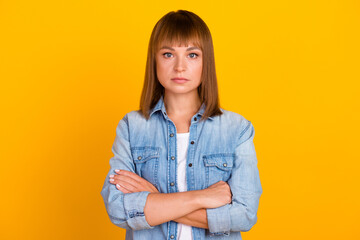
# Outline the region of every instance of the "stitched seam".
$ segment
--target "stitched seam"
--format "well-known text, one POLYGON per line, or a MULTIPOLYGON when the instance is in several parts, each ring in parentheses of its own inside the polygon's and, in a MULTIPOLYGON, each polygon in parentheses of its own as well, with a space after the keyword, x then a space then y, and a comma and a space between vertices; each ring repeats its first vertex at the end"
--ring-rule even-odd
POLYGON ((109 213, 109 217, 112 219, 120 221, 126 221, 124 219, 113 216, 110 214, 109 213))
POLYGON ((252 122, 248 121, 248 124, 240 134, 240 139, 242 137, 247 130, 251 125, 251 123, 252 122))
MULTIPOLYGON (((248 125, 244 128, 240 134, 240 136, 238 140, 239 142, 243 136, 248 129, 249 129, 251 125, 251 121, 246 120, 248 121, 248 125)), ((244 141, 239 143, 238 145, 239 145, 246 141, 247 139, 244 141)))

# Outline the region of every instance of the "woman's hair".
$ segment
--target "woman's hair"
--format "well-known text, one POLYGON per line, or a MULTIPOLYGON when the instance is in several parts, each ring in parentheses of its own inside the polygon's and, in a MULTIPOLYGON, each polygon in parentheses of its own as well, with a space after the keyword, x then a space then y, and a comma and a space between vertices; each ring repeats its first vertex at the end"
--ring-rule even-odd
POLYGON ((174 44, 183 44, 187 46, 191 43, 198 47, 202 50, 203 60, 203 64, 201 78, 201 82, 198 88, 198 93, 202 104, 205 103, 205 110, 201 120, 207 119, 209 117, 222 114, 219 103, 217 80, 215 68, 214 52, 211 34, 205 22, 198 16, 190 11, 182 10, 175 11, 177 12, 172 11, 163 16, 156 24, 152 32, 149 42, 145 76, 140 103, 140 112, 149 120, 149 111, 153 108, 164 93, 164 88, 160 83, 157 77, 156 70, 156 54, 161 46, 165 44, 168 46, 174 46, 174 44))

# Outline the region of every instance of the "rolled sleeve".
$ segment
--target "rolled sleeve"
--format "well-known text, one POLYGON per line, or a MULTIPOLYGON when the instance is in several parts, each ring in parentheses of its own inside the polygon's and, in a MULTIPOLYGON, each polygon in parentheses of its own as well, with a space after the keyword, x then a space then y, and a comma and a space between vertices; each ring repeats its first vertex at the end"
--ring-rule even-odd
POLYGON ((129 227, 135 230, 142 229, 151 229, 155 227, 150 225, 149 225, 145 218, 144 209, 147 198, 147 197, 150 192, 144 191, 145 192, 128 193, 124 195, 124 207, 127 217, 127 222, 129 226, 129 227))
POLYGON ((229 184, 232 194, 232 202, 218 208, 211 209, 207 209, 207 217, 210 235, 229 235, 230 232, 249 231, 257 221, 257 213, 260 197, 263 191, 260 181, 259 172, 257 166, 257 159, 253 140, 255 132, 252 123, 246 119, 246 125, 240 133, 239 142, 235 150, 235 157, 234 164, 230 179, 226 182, 229 184))
POLYGON ((144 209, 147 197, 150 192, 145 191, 141 192, 127 193, 125 194, 117 189, 115 185, 109 182, 109 176, 112 174, 116 174, 115 169, 125 170, 135 172, 135 168, 130 148, 128 124, 127 114, 121 119, 116 129, 116 136, 113 144, 112 151, 114 155, 110 160, 110 169, 107 175, 101 191, 101 194, 103 198, 107 212, 112 223, 120 227, 128 230, 130 229, 135 230, 150 229, 155 227, 149 225, 145 218, 144 209))
POLYGON ((208 222, 209 232, 211 236, 228 235, 230 234, 230 226, 231 226, 229 210, 229 204, 216 208, 212 208, 206 209, 208 222))

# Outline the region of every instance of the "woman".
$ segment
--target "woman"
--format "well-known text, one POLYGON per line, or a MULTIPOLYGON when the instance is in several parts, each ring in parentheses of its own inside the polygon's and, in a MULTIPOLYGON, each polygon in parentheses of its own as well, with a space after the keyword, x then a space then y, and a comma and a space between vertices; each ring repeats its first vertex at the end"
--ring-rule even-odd
POLYGON ((252 123, 236 113, 222 109, 219 105, 213 46, 210 32, 203 20, 190 11, 179 10, 167 14, 158 21, 152 32, 149 44, 145 78, 140 104, 140 110, 127 113, 120 121, 116 130, 116 136, 112 150, 114 155, 110 160, 110 169, 101 192, 109 217, 115 225, 126 229, 126 239, 209 239, 241 239, 240 231, 247 231, 257 222, 257 211, 262 188, 260 182, 255 150, 253 142, 254 130, 252 123))

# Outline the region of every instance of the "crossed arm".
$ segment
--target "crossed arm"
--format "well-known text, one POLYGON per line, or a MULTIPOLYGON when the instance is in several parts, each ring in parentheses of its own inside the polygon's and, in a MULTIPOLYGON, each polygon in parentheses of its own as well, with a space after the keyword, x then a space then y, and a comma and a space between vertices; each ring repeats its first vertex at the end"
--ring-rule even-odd
POLYGON ((144 211, 146 219, 151 226, 153 226, 172 220, 177 222, 196 227, 208 229, 208 225, 206 207, 217 207, 228 203, 231 199, 231 194, 229 186, 224 182, 218 182, 205 190, 191 191, 175 193, 159 193, 157 189, 149 182, 131 171, 121 170, 116 172, 116 174, 110 176, 109 182, 116 185, 116 188, 125 194, 135 192, 148 191, 150 192, 146 202, 144 211), (207 200, 212 199, 211 202, 207 200))
POLYGON ((211 235, 229 235, 231 231, 249 231, 257 220, 257 211, 262 190, 257 165, 257 159, 253 142, 254 134, 254 129, 250 121, 245 121, 246 125, 241 132, 235 152, 235 158, 230 179, 226 182, 220 181, 205 189, 192 191, 173 193, 161 193, 149 182, 134 173, 128 133, 127 117, 118 124, 116 137, 112 150, 115 156, 110 159, 110 175, 106 179, 101 192, 109 217, 114 224, 123 228, 136 230, 147 229, 171 220, 196 227, 208 229, 211 235), (114 169, 121 169, 115 175, 114 169))

